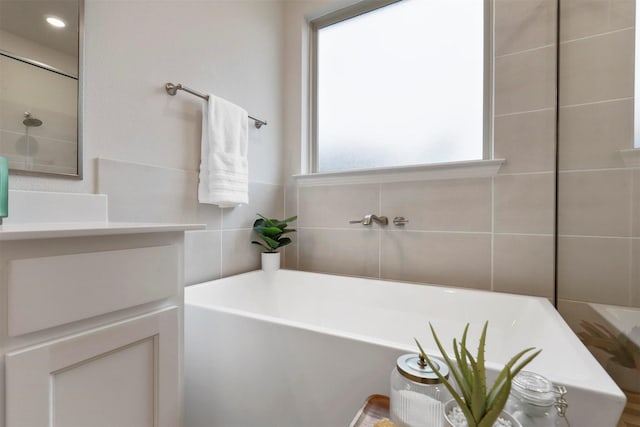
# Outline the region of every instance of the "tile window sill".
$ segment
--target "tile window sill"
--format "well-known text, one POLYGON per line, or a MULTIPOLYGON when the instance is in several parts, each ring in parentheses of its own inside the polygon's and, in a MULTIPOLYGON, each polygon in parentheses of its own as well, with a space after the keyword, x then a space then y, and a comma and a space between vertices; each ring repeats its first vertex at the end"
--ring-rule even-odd
POLYGON ((627 149, 619 151, 624 163, 626 167, 631 168, 640 167, 640 148, 635 148, 631 149, 627 149))
POLYGON ((299 186, 311 186, 357 184, 385 183, 415 181, 451 179, 491 177, 497 174, 505 159, 492 159, 490 160, 478 160, 442 163, 424 165, 382 168, 320 173, 293 175, 294 179, 299 186))

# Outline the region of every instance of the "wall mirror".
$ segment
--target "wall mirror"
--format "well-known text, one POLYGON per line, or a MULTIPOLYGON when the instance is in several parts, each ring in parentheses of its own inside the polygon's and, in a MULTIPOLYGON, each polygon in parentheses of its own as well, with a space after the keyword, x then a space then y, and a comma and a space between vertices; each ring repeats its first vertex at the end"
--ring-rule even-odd
POLYGON ((83 7, 82 0, 1 0, 0 5, 0 155, 8 158, 11 171, 16 173, 37 174, 52 174, 81 178, 82 174, 81 126, 81 79, 82 13, 83 7))

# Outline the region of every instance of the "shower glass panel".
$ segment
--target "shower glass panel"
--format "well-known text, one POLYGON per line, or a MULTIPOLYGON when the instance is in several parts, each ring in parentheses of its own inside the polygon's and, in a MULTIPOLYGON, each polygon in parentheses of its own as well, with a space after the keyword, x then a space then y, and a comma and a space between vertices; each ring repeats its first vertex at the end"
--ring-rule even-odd
POLYGON ((640 87, 640 81, 633 77, 639 58, 635 54, 636 24, 633 0, 598 0, 587 2, 560 0, 561 7, 559 60, 560 68, 559 90, 558 215, 557 291, 560 312, 628 397, 628 403, 620 425, 640 425, 640 286, 640 150, 634 140, 634 111, 640 111, 637 96, 634 104, 634 87, 640 87))

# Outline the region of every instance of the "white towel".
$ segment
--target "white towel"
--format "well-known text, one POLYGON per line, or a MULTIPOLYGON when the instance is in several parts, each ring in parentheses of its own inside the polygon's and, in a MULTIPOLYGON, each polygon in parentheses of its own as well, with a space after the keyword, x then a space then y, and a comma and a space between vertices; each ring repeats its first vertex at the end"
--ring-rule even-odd
POLYGON ((203 110, 201 152, 201 160, 199 177, 198 198, 200 203, 214 204, 224 208, 248 203, 248 161, 247 156, 248 134, 248 116, 247 111, 228 101, 210 94, 209 99, 205 104, 203 110))

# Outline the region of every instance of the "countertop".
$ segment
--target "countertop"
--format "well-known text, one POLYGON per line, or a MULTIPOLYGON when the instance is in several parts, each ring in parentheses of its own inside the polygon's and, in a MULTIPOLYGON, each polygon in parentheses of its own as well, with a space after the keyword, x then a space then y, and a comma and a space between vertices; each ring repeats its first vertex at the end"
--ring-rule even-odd
POLYGON ((93 222, 77 222, 69 223, 58 222, 54 223, 36 223, 10 224, 0 225, 0 241, 33 239, 111 235, 179 231, 200 230, 205 229, 205 225, 201 224, 144 223, 93 222))

